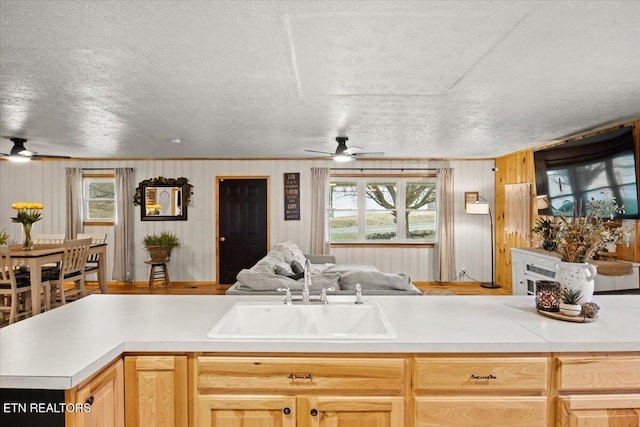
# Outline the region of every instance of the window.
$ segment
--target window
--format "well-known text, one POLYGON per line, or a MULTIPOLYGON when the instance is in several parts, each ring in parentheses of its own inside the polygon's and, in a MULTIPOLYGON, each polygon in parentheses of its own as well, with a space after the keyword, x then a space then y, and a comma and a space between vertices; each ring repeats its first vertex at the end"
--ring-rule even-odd
POLYGON ((332 177, 330 181, 329 219, 330 239, 331 243, 395 243, 414 244, 435 243, 436 219, 435 178, 431 177, 418 178, 386 177, 381 178, 371 177, 332 177))
POLYGON ((102 225, 113 224, 115 221, 115 176, 112 174, 83 174, 83 220, 85 224, 92 223, 96 223, 102 225))

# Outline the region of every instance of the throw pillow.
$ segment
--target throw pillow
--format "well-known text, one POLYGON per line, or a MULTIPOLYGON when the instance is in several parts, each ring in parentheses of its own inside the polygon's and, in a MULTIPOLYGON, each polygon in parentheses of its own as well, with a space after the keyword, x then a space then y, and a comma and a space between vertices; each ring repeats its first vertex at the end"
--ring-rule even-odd
POLYGON ((362 289, 381 290, 389 290, 410 291, 414 288, 411 282, 410 277, 405 274, 384 273, 377 271, 358 271, 354 271, 343 273, 340 281, 341 289, 346 290, 355 290, 356 284, 361 283, 362 289))
POLYGON ((300 262, 299 264, 299 262, 295 260, 291 262, 291 270, 292 270, 294 274, 304 273, 304 268, 300 262))

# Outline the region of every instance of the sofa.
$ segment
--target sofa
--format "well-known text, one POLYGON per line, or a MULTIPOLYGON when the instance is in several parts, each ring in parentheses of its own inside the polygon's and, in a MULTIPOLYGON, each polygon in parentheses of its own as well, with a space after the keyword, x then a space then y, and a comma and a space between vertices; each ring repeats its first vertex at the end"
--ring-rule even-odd
POLYGON ((421 291, 411 283, 410 277, 403 273, 398 274, 381 272, 375 266, 367 264, 337 263, 334 255, 304 254, 294 242, 286 241, 277 244, 259 261, 249 269, 242 269, 236 277, 237 282, 225 292, 229 295, 272 295, 283 294, 276 289, 283 288, 289 288, 293 294, 302 292, 304 285, 304 266, 308 258, 311 264, 311 278, 310 293, 319 294, 323 289, 334 288, 333 292, 328 290, 326 294, 341 295, 355 294, 356 285, 361 284, 362 295, 424 295, 421 291))

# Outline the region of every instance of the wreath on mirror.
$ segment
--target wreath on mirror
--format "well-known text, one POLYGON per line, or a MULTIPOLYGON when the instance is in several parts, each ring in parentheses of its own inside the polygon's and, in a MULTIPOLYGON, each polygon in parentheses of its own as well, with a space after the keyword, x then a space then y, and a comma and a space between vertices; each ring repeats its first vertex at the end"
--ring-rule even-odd
POLYGON ((152 178, 139 182, 135 192, 133 202, 135 206, 140 206, 142 202, 142 186, 167 185, 179 187, 185 186, 186 189, 183 195, 183 199, 185 206, 190 205, 191 197, 193 194, 193 185, 189 183, 187 178, 182 177, 175 179, 169 178, 162 177, 152 178))

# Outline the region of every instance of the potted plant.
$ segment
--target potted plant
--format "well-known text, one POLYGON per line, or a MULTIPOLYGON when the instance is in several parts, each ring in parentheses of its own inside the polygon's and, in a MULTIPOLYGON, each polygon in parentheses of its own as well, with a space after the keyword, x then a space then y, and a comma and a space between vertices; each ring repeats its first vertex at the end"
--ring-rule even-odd
POLYGON ((531 230, 533 234, 538 234, 543 241, 542 248, 549 251, 552 251, 556 249, 557 245, 555 241, 556 237, 556 226, 553 220, 542 218, 538 218, 536 222, 536 226, 531 230))
POLYGON ((560 313, 570 316, 576 316, 580 314, 582 310, 582 306, 579 302, 581 297, 582 292, 579 288, 574 289, 565 287, 562 290, 561 300, 563 301, 559 305, 560 313))
POLYGON ((144 237, 143 242, 145 248, 148 252, 152 262, 167 262, 170 258, 171 253, 173 249, 181 247, 180 239, 176 235, 169 232, 164 231, 158 234, 148 235, 144 237))
POLYGON ((0 230, 0 245, 7 245, 9 241, 9 236, 5 229, 1 229, 3 230, 0 230))

